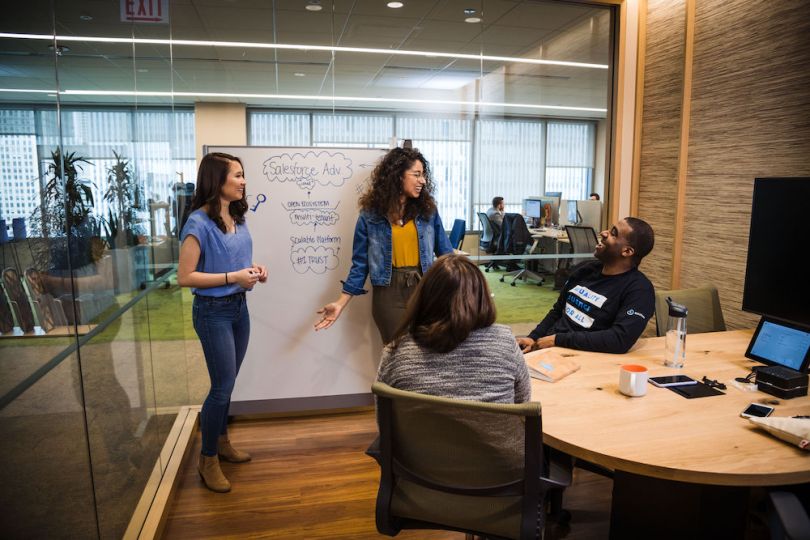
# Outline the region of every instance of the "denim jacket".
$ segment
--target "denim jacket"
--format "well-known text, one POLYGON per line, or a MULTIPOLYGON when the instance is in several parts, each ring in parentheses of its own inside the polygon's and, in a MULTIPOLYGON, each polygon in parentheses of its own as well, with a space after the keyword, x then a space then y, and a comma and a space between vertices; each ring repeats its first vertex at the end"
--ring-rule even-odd
MULTIPOLYGON (((387 219, 376 214, 361 210, 356 224, 353 243, 352 265, 347 278, 343 283, 343 292, 352 295, 361 295, 367 292, 363 287, 370 273, 372 286, 390 286, 392 272, 392 229, 387 219)), ((426 220, 418 215, 415 219, 419 245, 419 254, 421 270, 424 274, 437 256, 453 252, 438 211, 426 220)))

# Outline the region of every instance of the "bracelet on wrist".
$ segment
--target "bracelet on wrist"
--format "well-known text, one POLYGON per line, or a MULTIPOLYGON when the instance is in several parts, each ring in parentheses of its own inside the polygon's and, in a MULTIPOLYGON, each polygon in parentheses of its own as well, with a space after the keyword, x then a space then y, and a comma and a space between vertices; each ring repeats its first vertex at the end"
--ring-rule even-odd
POLYGON ((228 276, 228 272, 225 272, 225 285, 228 285, 229 283, 228 276))

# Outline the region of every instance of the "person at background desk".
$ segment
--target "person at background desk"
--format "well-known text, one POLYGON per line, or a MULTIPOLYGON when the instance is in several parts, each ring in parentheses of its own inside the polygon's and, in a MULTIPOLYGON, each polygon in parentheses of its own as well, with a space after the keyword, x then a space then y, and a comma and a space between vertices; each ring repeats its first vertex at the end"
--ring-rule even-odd
POLYGON ((486 213, 491 222, 500 229, 502 226, 505 213, 505 203, 503 197, 498 196, 493 198, 492 203, 492 207, 488 209, 486 213))
POLYGON ((581 264, 574 268, 556 303, 546 316, 528 336, 516 338, 523 352, 556 346, 589 351, 611 353, 625 353, 633 346, 642 333, 654 311, 654 287, 638 267, 641 261, 654 247, 654 234, 650 225, 638 218, 627 217, 601 233, 594 254, 598 260, 581 264))
POLYGON ((407 302, 422 276, 431 265, 436 257, 453 251, 443 225, 432 195, 434 188, 428 162, 418 150, 407 148, 394 148, 386 154, 371 174, 371 186, 359 199, 360 213, 356 223, 353 244, 352 266, 338 299, 324 306, 317 313, 323 316, 315 325, 315 331, 328 328, 338 319, 343 310, 353 297, 367 292, 363 287, 369 274, 373 288, 372 315, 384 344, 391 341, 404 316, 407 302))
POLYGON ((526 365, 509 327, 495 323, 496 311, 485 277, 473 262, 461 255, 446 255, 439 258, 422 279, 409 303, 406 315, 393 340, 384 350, 376 379, 398 389, 443 397, 501 403, 523 403, 531 399, 530 379, 526 365))
POLYGON ((227 434, 227 417, 234 384, 246 352, 250 331, 250 323, 245 292, 251 290, 257 282, 264 283, 267 278, 267 267, 252 263, 252 240, 244 219, 247 208, 243 167, 239 158, 223 153, 210 153, 203 158, 200 164, 191 213, 182 230, 181 237, 182 242, 177 273, 179 286, 191 287, 194 297, 192 311, 193 324, 202 346, 211 382, 211 388, 203 404, 200 416, 202 446, 198 470, 206 486, 214 492, 230 492, 231 484, 221 471, 218 456, 227 461, 239 463, 249 461, 251 456, 232 447, 227 434))
POLYGON ((594 192, 592 192, 589 197, 589 200, 600 201, 600 196, 598 193, 594 192))

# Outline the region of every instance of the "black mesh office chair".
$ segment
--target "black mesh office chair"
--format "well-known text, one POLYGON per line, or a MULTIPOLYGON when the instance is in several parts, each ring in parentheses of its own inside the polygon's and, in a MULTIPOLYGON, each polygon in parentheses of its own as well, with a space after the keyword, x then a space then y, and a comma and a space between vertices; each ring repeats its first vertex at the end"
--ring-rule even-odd
POLYGON ((595 231, 592 227, 569 225, 565 227, 571 248, 571 253, 588 253, 593 254, 597 244, 597 239, 595 231))
MULTIPOLYGON (((532 244, 532 238, 524 219, 521 214, 507 213, 504 217, 503 228, 498 253, 503 254, 522 255, 526 254, 532 244)), ((500 281, 504 282, 506 277, 510 276, 513 278, 510 284, 515 287, 518 279, 526 281, 530 279, 535 280, 538 286, 542 285, 544 281, 543 276, 529 269, 529 265, 528 261, 524 261, 524 268, 518 268, 500 277, 500 281)))

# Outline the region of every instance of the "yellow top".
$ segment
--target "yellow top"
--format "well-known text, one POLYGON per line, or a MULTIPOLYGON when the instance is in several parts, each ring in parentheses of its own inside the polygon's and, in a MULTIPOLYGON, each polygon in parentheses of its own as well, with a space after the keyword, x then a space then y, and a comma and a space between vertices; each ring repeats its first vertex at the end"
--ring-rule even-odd
POLYGON ((410 220, 402 226, 392 223, 392 267, 420 266, 419 255, 418 234, 414 219, 410 220))

